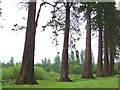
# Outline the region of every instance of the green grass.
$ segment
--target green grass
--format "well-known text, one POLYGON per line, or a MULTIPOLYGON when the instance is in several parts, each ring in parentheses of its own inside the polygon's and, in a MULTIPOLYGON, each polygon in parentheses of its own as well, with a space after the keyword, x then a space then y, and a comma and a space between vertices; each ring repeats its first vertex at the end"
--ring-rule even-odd
POLYGON ((16 85, 10 82, 8 83, 4 83, 2 86, 2 88, 118 88, 118 75, 116 75, 112 77, 94 78, 96 79, 82 79, 81 80, 80 75, 71 75, 70 78, 75 82, 58 82, 54 80, 49 81, 47 80, 42 80, 36 81, 40 84, 36 85, 16 85))

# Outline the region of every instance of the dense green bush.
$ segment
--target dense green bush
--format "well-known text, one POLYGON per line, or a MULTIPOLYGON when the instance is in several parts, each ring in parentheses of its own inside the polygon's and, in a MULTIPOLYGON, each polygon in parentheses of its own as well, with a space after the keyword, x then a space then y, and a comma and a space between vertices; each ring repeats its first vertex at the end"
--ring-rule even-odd
POLYGON ((48 73, 48 78, 49 76, 48 80, 53 81, 57 81, 59 78, 59 74, 53 71, 52 71, 48 73))
POLYGON ((82 66, 77 64, 70 64, 69 67, 69 74, 81 74, 82 72, 82 66))
POLYGON ((2 79, 5 80, 12 79, 13 77, 13 71, 12 67, 8 67, 10 68, 3 68, 2 73, 2 79))
POLYGON ((17 65, 13 67, 3 68, 2 71, 2 80, 16 79, 19 73, 20 67, 20 65, 17 65))
MULTIPOLYGON (((35 79, 38 80, 50 80, 55 79, 53 80, 58 79, 55 77, 58 77, 58 74, 54 72, 47 72, 41 67, 37 66, 33 67, 35 68, 35 79)), ((11 79, 15 80, 18 76, 20 69, 20 65, 16 65, 12 67, 4 68, 2 70, 2 80, 6 81, 7 79, 7 81, 11 79)))
POLYGON ((35 67, 35 79, 38 80, 51 80, 55 81, 58 80, 59 74, 53 71, 47 72, 46 73, 46 69, 45 71, 42 67, 36 66, 35 67))
POLYGON ((36 66, 35 67, 35 72, 34 70, 35 74, 35 79, 38 80, 46 80, 50 77, 47 76, 48 74, 42 67, 36 66))
POLYGON ((114 65, 114 70, 115 74, 120 74, 120 62, 116 62, 114 65))

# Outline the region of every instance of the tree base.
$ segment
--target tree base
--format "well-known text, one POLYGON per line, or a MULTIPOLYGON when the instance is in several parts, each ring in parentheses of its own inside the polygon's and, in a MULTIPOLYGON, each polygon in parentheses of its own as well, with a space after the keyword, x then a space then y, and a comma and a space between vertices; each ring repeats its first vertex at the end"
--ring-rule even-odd
POLYGON ((103 75, 97 75, 94 77, 106 77, 103 75))
POLYGON ((68 78, 61 78, 57 81, 60 82, 74 82, 68 78))
POLYGON ((90 79, 94 79, 96 78, 92 75, 90 76, 83 76, 80 78, 90 79))

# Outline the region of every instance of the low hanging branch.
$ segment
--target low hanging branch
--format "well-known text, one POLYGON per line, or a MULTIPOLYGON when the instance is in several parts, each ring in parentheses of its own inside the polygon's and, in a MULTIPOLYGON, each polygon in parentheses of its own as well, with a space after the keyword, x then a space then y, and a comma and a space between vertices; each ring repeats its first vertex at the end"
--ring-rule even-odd
MULTIPOLYGON (((44 2, 40 4, 40 7, 38 11, 35 24, 36 24, 36 28, 38 24, 38 20, 40 15, 39 16, 41 9, 41 7, 46 4, 47 4, 55 8, 57 6, 55 5, 54 5, 48 2, 44 2)), ((58 7, 58 9, 59 9, 59 8, 58 7)))
MULTIPOLYGON (((52 15, 52 20, 51 20, 48 22, 47 23, 44 27, 43 25, 43 32, 48 25, 49 28, 49 26, 53 28, 55 32, 57 32, 57 34, 55 33, 52 34, 54 34, 53 37, 53 41, 57 40, 54 38, 58 37, 58 32, 60 31, 64 31, 62 32, 64 35, 65 24, 66 10, 66 3, 64 2, 55 2, 57 8, 57 4, 59 8, 59 9, 56 10, 55 7, 53 11, 51 11, 52 15)), ((75 3, 71 2, 69 6, 71 8, 70 11, 70 19, 71 17, 70 24, 70 33, 72 36, 72 38, 70 38, 70 41, 74 42, 78 40, 79 40, 80 34, 81 36, 80 31, 80 27, 79 29, 80 21, 79 23, 80 19, 80 16, 78 12, 79 8, 77 7, 79 7, 79 3, 75 3), (72 39, 73 38, 75 39, 72 39)), ((70 44, 70 48, 72 48, 72 46, 75 46, 74 43, 72 43, 70 42, 71 46, 70 44)), ((57 46, 58 41, 56 44, 57 46)))
MULTIPOLYGON (((55 8, 55 6, 58 10, 60 8, 56 7, 56 4, 54 5, 48 2, 42 2, 40 5, 37 15, 35 22, 35 27, 39 26, 38 25, 38 21, 40 14, 39 16, 42 6, 46 4, 47 4, 55 8)), ((21 26, 17 25, 19 24, 14 24, 15 29, 11 29, 15 31, 24 29, 25 28, 27 27, 21 26)), ((19 2, 22 3, 23 5, 23 3, 24 2, 19 2)), ((25 4, 26 4, 28 3, 24 3, 25 4)))

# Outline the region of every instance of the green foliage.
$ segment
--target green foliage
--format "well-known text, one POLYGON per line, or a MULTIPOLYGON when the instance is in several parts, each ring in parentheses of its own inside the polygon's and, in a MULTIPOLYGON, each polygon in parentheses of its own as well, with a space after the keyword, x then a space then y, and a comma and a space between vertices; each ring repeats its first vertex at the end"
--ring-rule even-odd
POLYGON ((52 66, 52 70, 57 73, 60 73, 60 67, 61 63, 60 56, 59 57, 58 53, 54 59, 54 62, 52 66))
POLYGON ((54 59, 54 63, 51 63, 50 59, 44 58, 43 60, 42 58, 42 63, 38 63, 35 65, 43 68, 44 68, 45 71, 49 72, 54 71, 52 72, 60 73, 60 68, 61 62, 60 57, 61 56, 57 55, 56 56, 54 59))
MULTIPOLYGON (((75 53, 75 56, 73 50, 70 55, 69 53, 69 74, 82 74, 83 69, 85 60, 85 50, 81 50, 80 57, 79 59, 79 53, 77 50, 75 53)), ((92 73, 95 74, 96 72, 96 68, 95 61, 93 53, 92 54, 92 73)))
POLYGON ((49 78, 47 75, 49 74, 42 68, 37 66, 35 66, 35 72, 34 70, 35 74, 35 79, 38 80, 45 80, 49 78))
POLYGON ((77 51, 76 50, 75 55, 73 51, 71 51, 71 53, 69 55, 69 60, 68 58, 69 64, 69 72, 68 70, 69 74, 80 74, 81 72, 81 66, 79 60, 79 52, 77 51))
POLYGON ((42 88, 40 89, 45 88, 82 88, 80 89, 85 88, 109 88, 111 90, 110 88, 118 88, 118 75, 116 75, 112 77, 101 78, 91 79, 83 79, 79 78, 82 76, 78 75, 70 75, 70 78, 75 82, 63 82, 65 83, 61 82, 52 81, 44 80, 39 80, 38 83, 40 84, 36 85, 17 85, 11 84, 7 85, 9 84, 5 84, 1 87, 4 88, 42 88), (109 82, 111 83, 108 83, 109 82))
POLYGON ((69 53, 69 63, 74 63, 75 59, 75 56, 73 51, 72 50, 70 55, 69 53))
POLYGON ((3 68, 2 71, 2 78, 3 80, 16 79, 19 73, 20 67, 20 65, 16 65, 18 66, 11 67, 11 66, 7 68, 3 68))
POLYGON ((94 63, 92 66, 92 74, 96 74, 96 65, 94 63))
POLYGON ((81 74, 82 72, 82 66, 77 64, 70 64, 69 67, 69 74, 81 74))
POLYGON ((45 58, 43 59, 42 60, 41 66, 48 72, 52 70, 51 61, 50 59, 45 58))
MULTIPOLYGON (((2 80, 6 82, 6 81, 9 82, 9 80, 16 80, 17 77, 20 71, 20 64, 19 64, 17 65, 16 65, 12 67, 11 66, 7 68, 2 68, 0 71, 2 71, 2 80)), ((52 71, 53 72, 48 72, 43 69, 42 67, 38 66, 35 65, 34 69, 35 69, 34 73, 35 71, 35 79, 38 80, 55 80, 59 79, 55 77, 58 77, 59 75, 59 74, 52 71)))
POLYGON ((59 74, 55 72, 51 71, 52 72, 49 72, 47 76, 49 78, 47 80, 53 81, 57 81, 59 78, 59 74))
POLYGON ((117 62, 117 64, 116 62, 114 66, 115 74, 117 73, 120 74, 120 62, 117 62))

